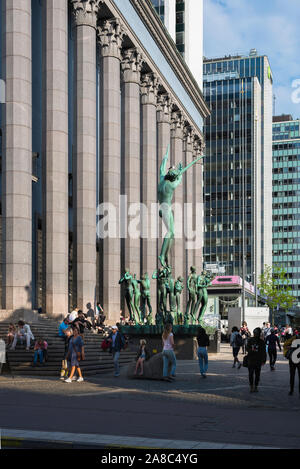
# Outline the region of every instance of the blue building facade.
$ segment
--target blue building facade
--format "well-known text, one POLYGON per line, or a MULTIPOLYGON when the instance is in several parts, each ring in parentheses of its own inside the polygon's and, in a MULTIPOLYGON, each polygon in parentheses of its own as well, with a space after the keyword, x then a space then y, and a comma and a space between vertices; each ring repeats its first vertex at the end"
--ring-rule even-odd
POLYGON ((273 263, 285 269, 292 289, 292 293, 295 298, 295 306, 290 311, 300 311, 300 164, 300 120, 293 120, 291 116, 275 116, 273 122, 273 263))

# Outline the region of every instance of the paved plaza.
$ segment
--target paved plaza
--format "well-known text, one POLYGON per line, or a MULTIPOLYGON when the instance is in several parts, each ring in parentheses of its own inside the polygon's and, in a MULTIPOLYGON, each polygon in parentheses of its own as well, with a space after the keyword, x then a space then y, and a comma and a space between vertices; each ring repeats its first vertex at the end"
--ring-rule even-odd
POLYGON ((36 438, 36 432, 46 440, 65 441, 85 444, 89 443, 122 446, 201 448, 246 447, 298 448, 300 442, 299 433, 300 401, 297 390, 293 396, 288 396, 289 386, 288 361, 279 353, 276 371, 271 373, 268 364, 263 367, 258 394, 249 394, 247 368, 233 369, 231 347, 222 344, 221 353, 209 357, 208 379, 201 378, 197 361, 178 361, 176 381, 172 383, 156 381, 127 380, 125 367, 119 379, 109 375, 87 378, 85 382, 68 384, 55 379, 39 379, 4 376, 0 377, 0 426, 3 436, 11 437, 36 438))

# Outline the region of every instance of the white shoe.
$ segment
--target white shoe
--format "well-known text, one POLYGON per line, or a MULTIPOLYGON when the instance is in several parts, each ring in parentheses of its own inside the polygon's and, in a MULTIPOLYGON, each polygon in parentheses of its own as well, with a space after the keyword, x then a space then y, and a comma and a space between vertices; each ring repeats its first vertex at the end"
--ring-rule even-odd
POLYGON ((64 382, 68 383, 72 383, 72 380, 69 378, 67 378, 64 382))
POLYGON ((81 377, 80 376, 77 380, 77 382, 82 382, 85 380, 81 377))

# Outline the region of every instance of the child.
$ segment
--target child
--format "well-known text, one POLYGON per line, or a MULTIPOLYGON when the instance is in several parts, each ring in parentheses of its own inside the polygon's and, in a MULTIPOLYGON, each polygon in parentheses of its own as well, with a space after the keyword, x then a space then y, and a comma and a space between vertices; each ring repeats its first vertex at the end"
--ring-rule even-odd
POLYGON ((36 366, 38 358, 39 358, 41 366, 43 364, 46 352, 48 347, 48 343, 41 338, 39 338, 36 342, 34 348, 34 359, 33 366, 36 366))
POLYGON ((144 361, 147 360, 148 360, 149 356, 148 349, 147 351, 146 345, 146 341, 143 339, 141 339, 140 342, 140 347, 137 355, 137 359, 135 373, 133 374, 137 375, 137 373, 140 366, 141 370, 139 374, 140 376, 143 375, 143 371, 144 361))

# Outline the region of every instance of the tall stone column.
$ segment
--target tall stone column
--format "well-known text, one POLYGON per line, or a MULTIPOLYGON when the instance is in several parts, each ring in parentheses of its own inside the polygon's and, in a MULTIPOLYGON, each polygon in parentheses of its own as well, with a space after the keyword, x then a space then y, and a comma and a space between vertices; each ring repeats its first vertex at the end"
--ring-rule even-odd
MULTIPOLYGON (((171 265, 173 269, 173 277, 184 276, 183 259, 183 246, 184 242, 183 235, 184 209, 183 211, 184 195, 183 183, 181 183, 174 192, 174 196, 173 200, 174 208, 175 236, 171 258, 171 265)), ((171 164, 176 167, 179 163, 183 163, 183 131, 184 119, 182 114, 179 110, 172 113, 171 126, 171 164)))
MULTIPOLYGON (((193 226, 195 205, 194 202, 194 191, 196 190, 194 186, 194 171, 196 170, 195 165, 183 175, 183 180, 184 202, 185 206, 184 215, 184 237, 183 248, 184 278, 187 279, 190 271, 190 267, 195 264, 195 248, 193 248, 193 244, 192 233, 195 231, 195 227, 193 226)), ((189 125, 184 126, 183 150, 184 154, 183 161, 184 167, 193 161, 193 147, 194 129, 189 125)), ((188 291, 185 289, 184 299, 187 300, 188 291)))
POLYGON ((157 100, 157 130, 158 152, 158 169, 167 149, 167 148, 170 143, 171 121, 171 109, 172 103, 170 95, 166 93, 167 94, 159 94, 157 100))
MULTIPOLYGON (((100 171, 101 179, 100 189, 101 193, 100 199, 102 203, 109 203, 116 215, 118 213, 119 199, 121 188, 121 109, 120 69, 121 51, 124 31, 118 19, 103 20, 98 29, 98 36, 100 48, 101 90, 100 102, 101 106, 101 154, 102 158, 100 171)), ((100 259, 102 255, 102 272, 100 272, 100 285, 102 285, 102 300, 104 310, 110 322, 119 320, 120 314, 120 287, 118 283, 121 275, 121 243, 118 222, 116 227, 110 224, 112 231, 108 236, 101 240, 100 259)), ((109 221, 113 223, 112 213, 108 213, 109 221)))
POLYGON ((68 0, 49 0, 43 3, 43 188, 43 194, 45 250, 45 261, 44 265, 46 280, 45 303, 46 311, 49 315, 56 316, 67 313, 68 309, 68 0))
MULTIPOLYGON (((157 268, 158 261, 157 254, 157 246, 158 240, 153 231, 153 223, 155 219, 152 212, 153 208, 151 205, 157 204, 157 183, 158 179, 157 166, 157 125, 156 121, 157 107, 157 93, 159 84, 158 79, 154 73, 143 74, 141 86, 142 104, 142 201, 147 207, 147 215, 142 216, 142 257, 141 261, 143 273, 148 273, 151 279, 153 273, 157 268)), ((156 298, 156 287, 155 282, 151 281, 151 292, 152 304, 155 304, 156 298)))
MULTIPOLYGON (((157 138, 158 146, 157 144, 158 151, 157 174, 159 176, 159 171, 162 160, 166 152, 168 145, 170 145, 171 119, 171 113, 172 103, 171 96, 167 93, 159 94, 157 100, 157 138)), ((163 241, 162 230, 162 221, 160 218, 159 222, 159 226, 158 247, 157 257, 159 256, 163 241)))
MULTIPOLYGON (((201 164, 197 162, 194 166, 193 177, 193 197, 195 206, 194 215, 194 227, 196 231, 197 229, 197 234, 200 238, 200 247, 194 250, 194 264, 196 268, 197 272, 201 273, 203 269, 203 253, 204 235, 203 231, 204 229, 203 222, 204 218, 203 195, 203 160, 200 160, 201 164), (200 204, 200 211, 196 219, 196 204, 200 204)), ((205 146, 204 144, 203 137, 197 137, 197 135, 194 139, 193 148, 193 154, 194 158, 196 158, 203 154, 205 146)))
MULTIPOLYGON (((136 49, 129 49, 124 51, 122 64, 123 92, 123 104, 122 108, 123 116, 122 120, 123 140, 123 153, 122 192, 127 198, 127 206, 128 220, 129 224, 124 242, 124 268, 129 268, 131 272, 139 277, 140 273, 140 236, 138 232, 136 237, 135 233, 130 231, 130 218, 138 216, 138 214, 129 214, 128 209, 132 208, 135 203, 139 204, 141 200, 140 167, 140 74, 143 60, 140 52, 136 49)), ((136 229, 140 229, 139 225, 136 229)))
POLYGON ((3 73, 6 84, 6 103, 2 105, 4 113, 3 126, 2 190, 3 249, 3 298, 2 305, 7 311, 32 307, 31 283, 32 279, 32 86, 31 23, 31 0, 7 0, 2 2, 3 34, 3 73))
POLYGON ((96 26, 98 7, 99 2, 92 0, 84 0, 80 1, 73 1, 75 41, 76 46, 75 61, 76 118, 75 123, 76 144, 73 165, 74 239, 74 248, 75 285, 77 297, 77 306, 85 311, 89 302, 94 306, 96 286, 96 26))

